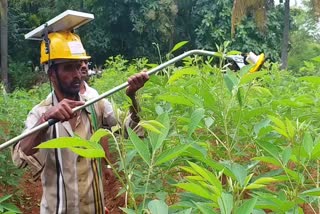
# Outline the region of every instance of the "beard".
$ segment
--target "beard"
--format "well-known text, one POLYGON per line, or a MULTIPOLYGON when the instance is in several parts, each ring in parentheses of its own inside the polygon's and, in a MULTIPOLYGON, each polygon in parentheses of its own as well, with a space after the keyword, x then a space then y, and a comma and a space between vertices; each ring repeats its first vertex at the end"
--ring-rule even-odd
POLYGON ((70 98, 78 97, 78 92, 79 94, 81 81, 79 78, 74 78, 72 82, 68 84, 62 84, 61 78, 60 78, 58 74, 57 73, 58 86, 60 90, 64 95, 65 97, 70 98))

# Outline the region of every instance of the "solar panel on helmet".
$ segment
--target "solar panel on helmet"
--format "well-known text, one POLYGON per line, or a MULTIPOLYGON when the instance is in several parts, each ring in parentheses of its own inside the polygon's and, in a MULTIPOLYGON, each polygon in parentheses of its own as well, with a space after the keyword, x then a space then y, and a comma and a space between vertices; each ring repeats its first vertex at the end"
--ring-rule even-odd
POLYGON ((66 11, 62 13, 45 23, 25 35, 25 39, 34 40, 42 40, 45 32, 46 26, 47 23, 47 29, 50 34, 50 32, 65 31, 70 31, 75 29, 89 22, 94 19, 94 15, 93 14, 76 11, 70 10, 66 10, 66 11))

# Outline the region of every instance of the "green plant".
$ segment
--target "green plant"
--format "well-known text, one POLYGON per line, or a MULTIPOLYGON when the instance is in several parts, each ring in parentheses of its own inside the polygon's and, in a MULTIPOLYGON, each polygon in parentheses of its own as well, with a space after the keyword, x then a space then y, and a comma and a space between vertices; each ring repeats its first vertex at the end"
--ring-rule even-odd
POLYGON ((2 197, 0 197, 0 212, 4 214, 9 214, 22 213, 15 205, 7 201, 13 196, 11 195, 6 195, 2 197))
MULTIPOLYGON (((109 131, 98 131, 98 136, 106 134, 110 138, 111 151, 118 156, 115 164, 110 164, 124 187, 119 194, 125 194, 127 202, 123 210, 129 213, 246 213, 250 210, 254 213, 319 213, 319 162, 318 158, 320 149, 319 132, 320 120, 319 111, 320 78, 314 75, 298 77, 287 71, 280 71, 278 64, 266 63, 266 68, 256 73, 248 73, 250 65, 235 73, 226 66, 225 56, 235 52, 227 50, 230 45, 226 42, 219 47, 215 58, 194 56, 186 58, 179 66, 171 66, 168 73, 151 76, 145 86, 137 95, 142 107, 140 126, 145 129, 145 138, 139 138, 133 129, 125 133, 124 118, 130 105, 123 91, 114 95, 109 99, 121 106, 122 113, 117 114, 117 118, 121 125, 114 127, 109 131)), ((108 90, 113 86, 125 82, 127 77, 140 70, 140 66, 147 65, 148 61, 143 59, 130 62, 121 57, 111 60, 101 78, 95 80, 92 85, 100 92, 108 90)), ((72 141, 72 149, 82 155, 92 155, 89 157, 102 157, 101 148, 92 138, 87 143, 75 137, 72 141), (80 142, 83 147, 79 149, 80 142), (85 148, 92 152, 86 152, 85 148)), ((11 106, 14 113, 18 110, 13 107, 17 99, 32 105, 24 100, 41 95, 40 88, 28 93, 18 91, 7 97, 6 105, 11 106)), ((319 63, 315 57, 312 63, 319 63)), ((56 142, 50 148, 61 144, 56 142)))

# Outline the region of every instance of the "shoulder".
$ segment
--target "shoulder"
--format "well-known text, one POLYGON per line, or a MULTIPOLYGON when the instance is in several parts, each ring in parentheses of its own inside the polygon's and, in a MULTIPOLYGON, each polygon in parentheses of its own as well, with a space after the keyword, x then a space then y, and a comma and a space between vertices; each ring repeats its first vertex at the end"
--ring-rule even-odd
POLYGON ((93 88, 89 86, 88 87, 87 85, 86 90, 90 96, 99 96, 99 94, 96 89, 93 88))
POLYGON ((85 88, 85 92, 82 94, 79 95, 81 96, 86 100, 88 100, 96 97, 100 95, 99 94, 95 89, 91 87, 85 82, 84 81, 85 88))

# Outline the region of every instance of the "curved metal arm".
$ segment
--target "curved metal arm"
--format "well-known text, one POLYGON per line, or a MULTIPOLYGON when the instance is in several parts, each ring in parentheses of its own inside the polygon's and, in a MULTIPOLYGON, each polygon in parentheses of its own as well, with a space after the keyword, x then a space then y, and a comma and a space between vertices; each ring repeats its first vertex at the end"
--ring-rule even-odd
MULTIPOLYGON (((191 55, 207 55, 211 56, 215 55, 216 52, 209 51, 203 50, 192 50, 187 52, 186 52, 152 69, 147 72, 149 76, 176 62, 179 61, 184 58, 191 55)), ((18 136, 17 136, 6 142, 0 145, 0 151, 14 144, 24 138, 32 134, 50 126, 58 122, 60 122, 56 120, 51 119, 46 122, 35 127, 18 136)), ((80 110, 100 100, 113 94, 118 91, 127 87, 128 83, 126 82, 104 93, 99 96, 88 101, 83 105, 72 109, 73 113, 80 110)))

